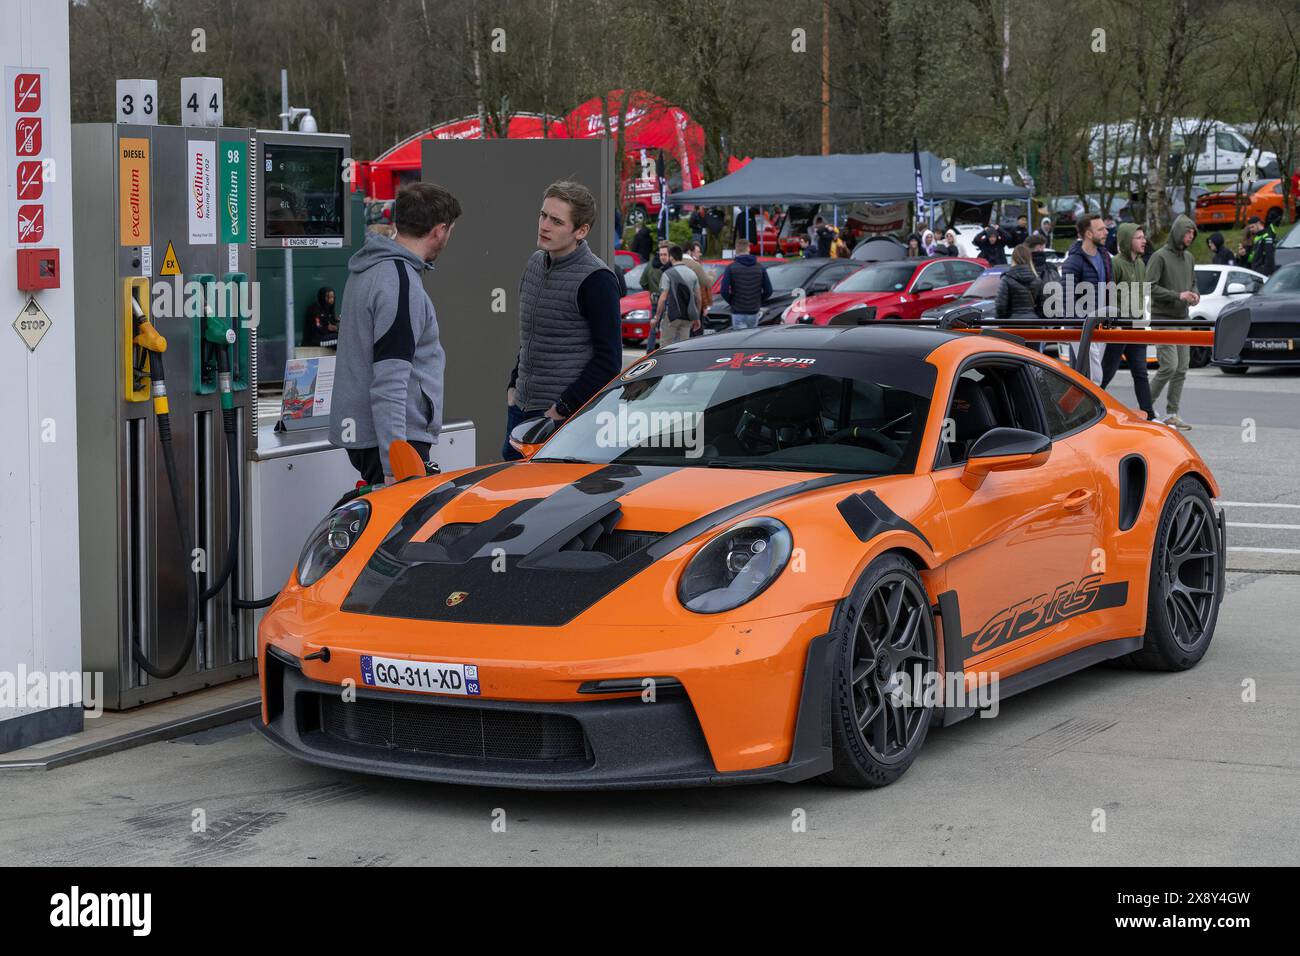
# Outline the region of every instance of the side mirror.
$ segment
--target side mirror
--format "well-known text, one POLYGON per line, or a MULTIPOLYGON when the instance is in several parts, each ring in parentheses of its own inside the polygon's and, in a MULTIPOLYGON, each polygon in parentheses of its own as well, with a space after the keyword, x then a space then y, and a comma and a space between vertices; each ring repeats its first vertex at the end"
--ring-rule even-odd
POLYGON ((1249 291, 1243 283, 1237 282, 1232 282, 1227 285, 1225 292, 1226 296, 1248 294, 1249 291))
POLYGON ((968 457, 961 480, 970 490, 977 490, 989 473, 996 471, 1018 470, 1038 467, 1046 463, 1051 454, 1051 439, 1039 433, 1015 428, 998 427, 991 429, 979 438, 968 451, 968 457))
POLYGON ((510 443, 525 459, 533 457, 556 430, 560 423, 549 417, 543 417, 522 422, 511 431, 509 438, 510 443))

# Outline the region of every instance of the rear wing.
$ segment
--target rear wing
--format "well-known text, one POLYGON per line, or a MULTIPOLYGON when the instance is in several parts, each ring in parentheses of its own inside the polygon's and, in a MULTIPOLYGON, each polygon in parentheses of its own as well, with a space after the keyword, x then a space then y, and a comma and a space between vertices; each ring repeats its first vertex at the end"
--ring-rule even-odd
MULTIPOLYGON (((831 325, 881 324, 941 329, 972 334, 984 334, 1023 344, 1031 342, 1062 342, 1079 343, 1072 368, 1086 376, 1090 343, 1103 343, 1163 345, 1183 345, 1213 348, 1215 360, 1228 353, 1220 350, 1229 342, 1216 343, 1216 329, 1203 320, 1150 320, 1143 322, 1094 316, 1080 319, 1026 320, 988 318, 976 308, 955 310, 940 318, 902 319, 895 318, 876 320, 874 307, 860 307, 835 316, 831 325)), ((1242 331, 1236 344, 1236 354, 1240 349, 1246 334, 1242 331)))

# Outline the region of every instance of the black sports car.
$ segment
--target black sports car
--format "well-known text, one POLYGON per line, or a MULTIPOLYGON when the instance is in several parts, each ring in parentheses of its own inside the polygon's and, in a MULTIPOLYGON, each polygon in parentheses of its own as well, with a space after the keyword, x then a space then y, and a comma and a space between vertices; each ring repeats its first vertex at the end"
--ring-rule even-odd
MULTIPOLYGON (((810 296, 828 291, 841 280, 862 268, 867 263, 841 258, 814 258, 794 260, 767 267, 767 273, 772 285, 772 295, 763 302, 759 325, 779 323, 782 312, 794 301, 798 290, 802 289, 805 295, 810 296)), ((732 327, 731 308, 719 295, 710 306, 704 322, 704 334, 730 331, 732 327)))
POLYGON ((1224 306, 1216 323, 1212 362, 1226 373, 1244 374, 1250 366, 1300 366, 1300 263, 1292 263, 1278 269, 1264 284, 1258 293, 1245 299, 1224 306))

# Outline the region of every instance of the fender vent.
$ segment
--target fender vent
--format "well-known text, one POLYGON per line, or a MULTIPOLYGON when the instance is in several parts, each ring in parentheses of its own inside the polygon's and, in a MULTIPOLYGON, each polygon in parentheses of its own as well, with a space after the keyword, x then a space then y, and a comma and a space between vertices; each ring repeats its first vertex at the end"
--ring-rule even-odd
POLYGON ((1128 531, 1136 522, 1143 504, 1147 480, 1147 466, 1144 458, 1138 454, 1129 454, 1122 459, 1119 466, 1120 508, 1119 513, 1119 530, 1128 531))

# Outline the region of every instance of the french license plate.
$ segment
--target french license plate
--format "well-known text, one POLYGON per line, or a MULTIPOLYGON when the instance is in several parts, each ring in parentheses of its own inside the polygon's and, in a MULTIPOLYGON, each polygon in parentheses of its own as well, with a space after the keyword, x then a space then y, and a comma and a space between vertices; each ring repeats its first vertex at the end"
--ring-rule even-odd
POLYGON ((393 659, 364 655, 361 658, 361 672, 363 683, 368 686, 462 696, 481 696, 477 665, 393 659))
POLYGON ((1247 344, 1248 349, 1263 351, 1291 351, 1294 347, 1294 340, 1290 339, 1250 339, 1247 344))

